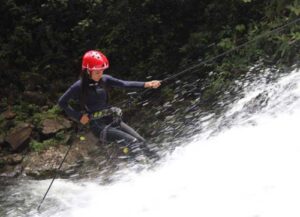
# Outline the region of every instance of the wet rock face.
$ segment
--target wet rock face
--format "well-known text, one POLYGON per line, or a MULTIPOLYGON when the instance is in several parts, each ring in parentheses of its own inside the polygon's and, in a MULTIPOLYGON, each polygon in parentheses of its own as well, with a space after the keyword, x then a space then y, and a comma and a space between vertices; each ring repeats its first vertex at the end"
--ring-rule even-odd
POLYGON ((57 170, 63 159, 68 150, 69 146, 61 144, 57 144, 56 146, 49 147, 48 149, 41 152, 32 152, 26 155, 22 163, 23 171, 23 175, 29 176, 33 177, 37 179, 51 178, 57 172, 61 175, 70 175, 75 168, 79 166, 80 163, 86 159, 89 159, 89 155, 99 148, 97 147, 98 140, 90 133, 84 134, 85 140, 81 141, 78 137, 73 140, 71 149, 64 162, 60 171, 57 170))
POLYGON ((11 165, 6 165, 2 168, 0 170, 0 177, 4 177, 11 178, 16 177, 20 175, 21 175, 21 174, 23 170, 23 168, 21 164, 19 164, 15 166, 11 165))
POLYGON ((15 151, 22 147, 29 139, 32 132, 33 127, 31 124, 25 123, 21 123, 18 125, 9 132, 5 138, 5 140, 11 147, 13 151, 15 151))
POLYGON ((9 110, 8 110, 3 113, 2 114, 5 119, 10 120, 14 118, 15 118, 16 114, 13 112, 9 110))
POLYGON ((0 159, 0 177, 15 177, 21 174, 23 168, 21 163, 23 159, 23 156, 20 154, 8 154, 10 155, 1 156, 0 159))
POLYGON ((69 120, 62 118, 59 119, 46 119, 42 122, 43 130, 42 128, 42 133, 45 135, 53 134, 63 129, 67 129, 71 128, 72 124, 69 120))
POLYGON ((0 157, 0 162, 2 162, 2 164, 9 165, 15 165, 21 163, 23 159, 23 156, 20 154, 12 154, 8 155, 0 157))

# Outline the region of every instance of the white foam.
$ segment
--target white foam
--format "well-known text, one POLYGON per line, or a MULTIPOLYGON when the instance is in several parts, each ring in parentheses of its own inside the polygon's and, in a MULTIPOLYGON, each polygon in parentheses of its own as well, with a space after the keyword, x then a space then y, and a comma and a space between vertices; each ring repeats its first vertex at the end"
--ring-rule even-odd
MULTIPOLYGON (((182 148, 177 149, 173 155, 169 157, 161 167, 154 171, 150 171, 139 174, 128 174, 127 179, 109 186, 104 187, 94 183, 86 182, 80 187, 69 183, 59 190, 54 190, 53 194, 62 201, 68 200, 67 208, 60 211, 50 211, 41 214, 41 216, 68 217, 79 217, 83 216, 92 217, 106 216, 113 217, 154 217, 165 216, 180 217, 184 216, 193 217, 203 216, 208 217, 300 217, 299 203, 300 199, 300 145, 299 141, 300 110, 299 101, 292 103, 290 96, 296 99, 299 94, 299 87, 284 92, 284 85, 292 82, 296 85, 300 80, 299 71, 295 71, 275 84, 263 88, 271 92, 269 88, 275 91, 268 108, 255 114, 251 118, 256 119, 257 125, 241 125, 237 122, 234 126, 209 139, 204 139, 200 135, 192 142, 182 148), (289 100, 290 103, 285 104, 285 100, 289 100), (67 188, 74 189, 68 192, 67 188)), ((233 108, 234 112, 244 108, 240 104, 236 104, 239 108, 233 108)), ((250 91, 246 98, 254 94, 250 91)), ((55 188, 59 188, 55 182, 55 188)))

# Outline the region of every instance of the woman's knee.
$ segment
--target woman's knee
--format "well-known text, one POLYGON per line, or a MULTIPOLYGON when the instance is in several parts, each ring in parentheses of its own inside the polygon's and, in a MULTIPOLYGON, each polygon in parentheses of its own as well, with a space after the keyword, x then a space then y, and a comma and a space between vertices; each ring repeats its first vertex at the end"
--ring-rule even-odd
POLYGON ((122 121, 120 124, 120 128, 123 132, 124 131, 137 139, 141 142, 145 142, 146 141, 141 135, 128 125, 122 121))
POLYGON ((131 135, 127 133, 122 131, 115 128, 109 128, 107 131, 107 137, 110 141, 111 140, 119 141, 119 143, 125 143, 129 144, 135 142, 136 142, 137 139, 131 135))

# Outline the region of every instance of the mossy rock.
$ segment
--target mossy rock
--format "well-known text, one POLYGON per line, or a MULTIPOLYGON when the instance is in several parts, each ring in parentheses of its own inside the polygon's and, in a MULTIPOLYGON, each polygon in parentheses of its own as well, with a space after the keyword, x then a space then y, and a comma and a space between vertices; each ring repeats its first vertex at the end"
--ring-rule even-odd
POLYGON ((59 132, 57 131, 68 129, 72 127, 72 122, 64 118, 60 117, 59 118, 51 119, 46 119, 43 121, 42 122, 42 133, 45 135, 53 134, 59 132))

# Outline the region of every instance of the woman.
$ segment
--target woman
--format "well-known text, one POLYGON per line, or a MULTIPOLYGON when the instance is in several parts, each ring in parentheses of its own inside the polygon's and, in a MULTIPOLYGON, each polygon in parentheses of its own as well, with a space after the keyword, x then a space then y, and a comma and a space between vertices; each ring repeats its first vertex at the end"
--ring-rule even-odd
POLYGON ((146 147, 144 138, 140 136, 137 132, 121 120, 121 109, 108 105, 108 95, 107 88, 110 87, 133 88, 157 88, 161 85, 160 81, 155 80, 147 82, 131 81, 126 81, 115 78, 109 75, 103 74, 104 70, 109 67, 109 62, 105 55, 99 51, 92 50, 85 53, 82 60, 82 70, 80 76, 80 80, 76 81, 60 98, 58 104, 67 114, 69 116, 84 125, 89 123, 94 134, 99 137, 102 142, 109 141, 114 141, 118 143, 123 147, 126 147, 133 152, 135 148, 144 149, 145 154, 150 153, 150 150, 146 147), (80 103, 81 111, 77 111, 68 104, 71 99, 80 103))

